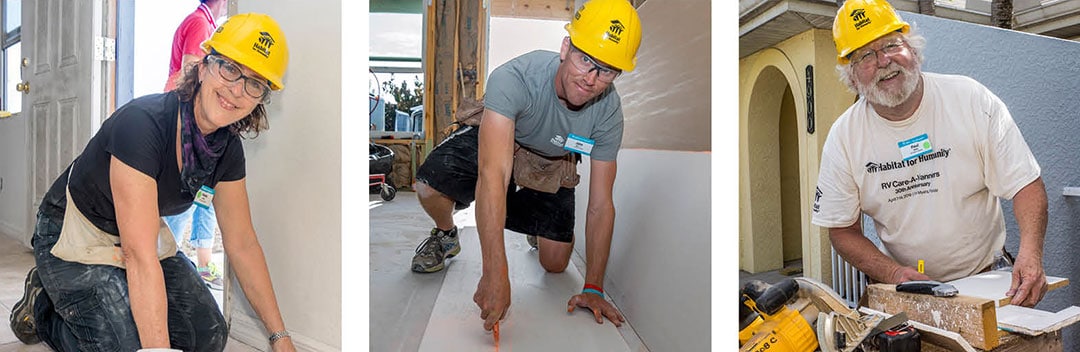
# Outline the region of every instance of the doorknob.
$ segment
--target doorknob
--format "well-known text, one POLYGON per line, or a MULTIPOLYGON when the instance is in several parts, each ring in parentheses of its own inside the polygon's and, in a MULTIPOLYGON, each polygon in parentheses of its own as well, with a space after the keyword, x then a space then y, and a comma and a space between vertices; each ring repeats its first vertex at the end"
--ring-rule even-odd
POLYGON ((29 94, 30 89, 30 85, 29 82, 22 82, 16 84, 16 90, 25 94, 29 94))

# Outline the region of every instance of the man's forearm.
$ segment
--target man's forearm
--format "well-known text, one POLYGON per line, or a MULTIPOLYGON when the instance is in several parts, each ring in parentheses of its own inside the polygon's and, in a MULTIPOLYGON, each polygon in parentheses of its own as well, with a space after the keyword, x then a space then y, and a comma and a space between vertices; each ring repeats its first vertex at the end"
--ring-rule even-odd
POLYGON ((894 260, 883 253, 867 238, 863 235, 861 225, 857 222, 851 226, 842 228, 830 228, 829 232, 831 243, 838 253, 848 262, 875 280, 886 283, 896 283, 895 274, 902 266, 894 260))
POLYGON ((585 283, 603 287, 603 280, 610 251, 610 245, 612 240, 615 212, 613 205, 608 204, 595 208, 591 208, 587 211, 586 224, 586 272, 585 283))
POLYGON ((484 274, 492 274, 507 275, 508 270, 503 235, 506 212, 506 194, 509 181, 505 171, 500 172, 499 170, 482 171, 477 183, 476 217, 482 255, 482 267, 484 274))
POLYGON ((499 275, 504 278, 509 278, 503 237, 506 212, 506 195, 513 163, 514 129, 514 121, 491 110, 485 110, 478 135, 478 175, 476 187, 476 217, 482 255, 482 263, 483 275, 499 275))
POLYGON ((1023 188, 1013 197, 1013 208, 1020 232, 1020 256, 1033 256, 1041 262, 1043 252, 1044 240, 1047 223, 1047 201, 1044 183, 1040 177, 1023 188))

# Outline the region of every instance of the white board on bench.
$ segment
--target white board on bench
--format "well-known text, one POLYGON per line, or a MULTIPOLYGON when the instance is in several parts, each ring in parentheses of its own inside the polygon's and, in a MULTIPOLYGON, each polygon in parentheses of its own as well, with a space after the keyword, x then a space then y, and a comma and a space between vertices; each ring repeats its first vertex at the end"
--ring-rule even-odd
POLYGON ((997 312, 998 325, 1000 329, 1016 333, 1032 336, 1036 336, 1055 331, 1072 324, 1080 320, 1080 307, 1075 306, 1071 306, 1059 312, 1055 313, 1019 306, 1010 305, 997 308, 997 312))
MULTIPOLYGON (((956 287, 960 295, 970 296, 988 299, 995 301, 998 308, 1010 304, 1011 298, 1005 295, 1011 286, 1012 278, 1012 273, 1008 271, 990 271, 968 277, 948 282, 946 282, 956 287)), ((1069 280, 1066 278, 1047 276, 1048 291, 1063 287, 1067 285, 1069 280)))

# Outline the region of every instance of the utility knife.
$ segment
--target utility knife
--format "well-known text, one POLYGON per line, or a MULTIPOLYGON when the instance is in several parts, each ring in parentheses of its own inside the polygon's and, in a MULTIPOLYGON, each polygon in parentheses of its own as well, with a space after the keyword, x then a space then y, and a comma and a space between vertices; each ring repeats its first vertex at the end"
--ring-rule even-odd
POLYGON ((919 280, 915 281, 910 281, 901 283, 896 285, 896 291, 901 292, 907 292, 911 293, 932 295, 938 297, 947 297, 956 296, 958 292, 957 288, 953 285, 931 280, 919 280))

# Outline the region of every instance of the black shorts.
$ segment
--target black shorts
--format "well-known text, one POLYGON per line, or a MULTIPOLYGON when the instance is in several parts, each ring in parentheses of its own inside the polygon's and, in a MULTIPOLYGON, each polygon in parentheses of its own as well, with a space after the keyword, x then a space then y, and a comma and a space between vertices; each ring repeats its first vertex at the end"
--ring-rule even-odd
MULTIPOLYGON (((466 207, 474 201, 478 174, 478 126, 464 126, 450 135, 432 150, 417 171, 417 180, 426 184, 454 200, 457 208, 466 207)), ((573 188, 561 188, 554 194, 518 187, 511 178, 507 193, 506 217, 505 228, 516 232, 544 237, 556 241, 568 243, 572 241, 575 221, 575 200, 573 188)))

